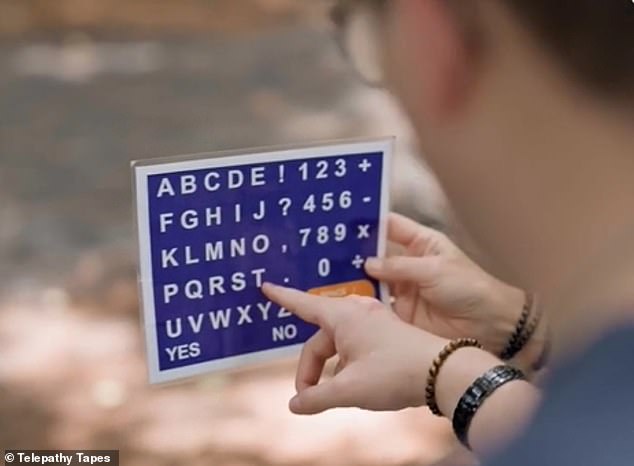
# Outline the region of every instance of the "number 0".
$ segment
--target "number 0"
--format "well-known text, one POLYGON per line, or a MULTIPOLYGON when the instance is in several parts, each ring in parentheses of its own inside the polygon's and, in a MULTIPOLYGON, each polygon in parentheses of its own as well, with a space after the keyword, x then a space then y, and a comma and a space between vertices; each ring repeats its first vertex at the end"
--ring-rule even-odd
POLYGON ((318 266, 318 272, 321 277, 326 277, 330 275, 331 267, 330 260, 326 258, 324 258, 319 261, 318 266))

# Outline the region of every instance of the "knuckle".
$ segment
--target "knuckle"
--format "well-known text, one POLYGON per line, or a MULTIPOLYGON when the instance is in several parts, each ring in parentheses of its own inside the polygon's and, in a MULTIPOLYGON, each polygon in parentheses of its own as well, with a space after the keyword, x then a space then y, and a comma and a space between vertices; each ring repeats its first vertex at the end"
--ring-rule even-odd
POLYGON ((383 303, 375 299, 372 299, 370 304, 369 302, 368 310, 372 312, 379 312, 384 310, 385 308, 383 303))
POLYGON ((357 308, 364 309, 368 310, 373 308, 378 301, 376 299, 365 296, 352 295, 347 298, 351 301, 350 302, 354 303, 357 308))
POLYGON ((431 230, 429 232, 425 232, 419 231, 412 240, 410 244, 410 248, 417 251, 421 251, 425 249, 429 243, 433 241, 437 238, 436 235, 437 231, 431 230))

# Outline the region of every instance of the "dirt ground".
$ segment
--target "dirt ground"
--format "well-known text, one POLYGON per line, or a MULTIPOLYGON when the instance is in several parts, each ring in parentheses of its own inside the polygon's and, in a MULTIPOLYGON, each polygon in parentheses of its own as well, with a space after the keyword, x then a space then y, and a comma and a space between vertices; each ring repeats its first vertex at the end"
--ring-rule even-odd
POLYGON ((0 34, 9 37, 20 37, 63 33, 71 29, 78 29, 111 33, 132 37, 146 34, 177 35, 208 34, 241 35, 278 27, 282 25, 311 20, 319 22, 323 21, 325 11, 331 2, 326 0, 114 0, 1 0, 0 5, 0 34))
POLYGON ((379 414, 346 409, 307 419, 290 415, 285 405, 292 392, 293 361, 210 377, 158 389, 147 386, 136 287, 136 256, 129 161, 148 157, 315 140, 393 134, 399 136, 394 207, 434 225, 444 224, 446 207, 432 177, 421 166, 405 122, 386 95, 360 85, 337 53, 317 3, 286 0, 202 1, 58 0, 56 7, 46 0, 0 0, 0 147, 0 448, 120 448, 124 465, 399 465, 430 464, 444 457, 453 444, 446 423, 421 410, 379 414))

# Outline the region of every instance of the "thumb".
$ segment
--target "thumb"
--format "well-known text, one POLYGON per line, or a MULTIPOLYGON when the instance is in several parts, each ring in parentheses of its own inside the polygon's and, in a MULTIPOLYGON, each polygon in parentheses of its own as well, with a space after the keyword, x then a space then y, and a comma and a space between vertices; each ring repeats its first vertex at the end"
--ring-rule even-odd
POLYGON ((404 281, 419 284, 428 283, 434 281, 438 278, 438 256, 425 257, 395 256, 387 258, 369 258, 366 262, 365 267, 368 274, 376 279, 391 282, 400 282, 404 281))
POLYGON ((332 408, 350 406, 345 399, 345 391, 340 388, 335 378, 307 388, 301 391, 290 400, 289 405, 290 410, 296 414, 307 415, 320 413, 332 408))

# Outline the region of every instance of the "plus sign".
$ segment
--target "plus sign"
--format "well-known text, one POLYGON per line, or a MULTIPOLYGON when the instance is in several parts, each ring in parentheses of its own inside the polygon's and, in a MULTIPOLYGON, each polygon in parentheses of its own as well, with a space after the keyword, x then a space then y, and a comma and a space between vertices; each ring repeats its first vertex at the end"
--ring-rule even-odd
POLYGON ((372 164, 366 159, 365 159, 359 164, 359 168, 365 173, 372 167, 372 164))
POLYGON ((365 261, 360 255, 356 255, 352 263, 353 266, 358 269, 361 269, 365 261))

